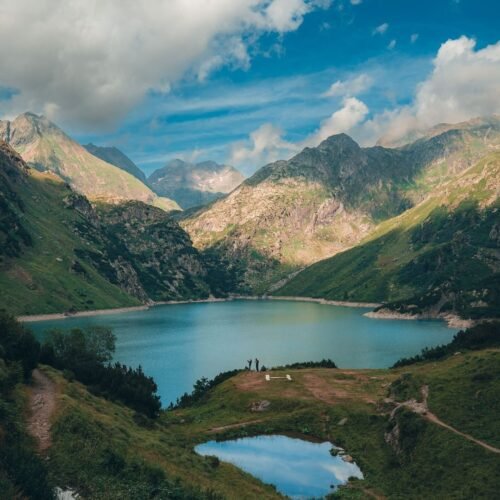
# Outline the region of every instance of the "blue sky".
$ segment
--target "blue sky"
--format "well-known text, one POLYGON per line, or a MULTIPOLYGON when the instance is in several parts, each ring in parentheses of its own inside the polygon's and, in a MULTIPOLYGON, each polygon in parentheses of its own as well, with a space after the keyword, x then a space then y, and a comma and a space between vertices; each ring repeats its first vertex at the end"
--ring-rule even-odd
MULTIPOLYGON (((500 40, 500 3, 492 0, 422 0, 418 2, 398 0, 335 0, 327 7, 325 1, 301 16, 296 26, 285 29, 244 30, 228 43, 242 43, 246 51, 244 58, 223 56, 224 63, 211 65, 210 58, 206 74, 190 65, 179 71, 176 78, 170 78, 163 89, 148 90, 116 119, 102 124, 79 118, 78 112, 65 116, 59 109, 58 120, 79 141, 119 147, 149 174, 175 156, 199 161, 210 159, 222 162, 235 162, 247 175, 267 161, 291 155, 305 145, 313 145, 323 136, 320 132, 323 123, 325 130, 346 131, 365 144, 373 143, 378 133, 385 132, 388 111, 417 115, 422 111, 414 107, 419 84, 432 78, 436 66, 433 62, 441 46, 448 40, 457 40, 464 36, 476 43, 469 53, 475 54, 500 40), (348 110, 359 113, 347 126, 339 115, 329 125, 325 122, 337 111, 345 107, 348 97, 355 98, 348 110), (264 125, 262 133, 253 141, 250 135, 264 125), (336 81, 341 85, 328 96, 328 90, 336 81), (342 85, 350 86, 349 91, 339 92, 342 85)), ((0 75, 0 100, 6 101, 19 92, 12 83, 4 86, 0 75)), ((442 121, 468 115, 442 112, 442 121)), ((489 107, 485 103, 482 107, 472 106, 470 114, 489 107)), ((211 49, 211 56, 217 58, 217 47, 211 49)), ((176 50, 182 56, 180 45, 176 50)), ((44 111, 51 109, 46 103, 44 111)))

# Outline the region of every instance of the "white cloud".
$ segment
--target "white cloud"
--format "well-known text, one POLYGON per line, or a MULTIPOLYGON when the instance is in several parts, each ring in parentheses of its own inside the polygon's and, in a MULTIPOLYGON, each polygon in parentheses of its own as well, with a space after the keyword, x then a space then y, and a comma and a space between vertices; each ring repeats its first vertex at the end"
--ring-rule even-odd
POLYGON ((386 111, 377 115, 357 129, 357 137, 365 143, 373 143, 381 134, 393 140, 415 130, 425 129, 441 122, 455 123, 476 117, 500 113, 500 42, 475 51, 476 44, 475 40, 463 36, 454 40, 449 40, 442 44, 433 62, 433 69, 430 75, 418 85, 413 103, 410 105, 386 111))
POLYGON ((283 131, 270 123, 266 123, 251 133, 248 141, 239 141, 233 145, 228 163, 237 166, 249 176, 261 166, 279 159, 285 159, 298 152, 308 146, 316 146, 330 136, 341 133, 348 133, 355 127, 364 120, 369 110, 363 102, 353 97, 348 97, 343 100, 342 107, 336 111, 329 117, 321 122, 320 127, 302 141, 295 143, 286 141, 283 137, 283 131))
POLYGON ((396 42, 397 43, 395 39, 392 39, 388 45, 387 47, 389 50, 393 50, 396 46, 396 42))
POLYGON ((353 5, 358 5, 362 3, 362 0, 350 0, 350 3, 353 5))
POLYGON ((247 48, 262 34, 272 32, 283 33, 297 29, 306 14, 315 8, 328 6, 329 0, 171 0, 108 0, 104 3, 93 0, 75 0, 64 2, 57 0, 18 0, 0 3, 0 85, 17 89, 21 92, 2 104, 0 112, 11 115, 27 109, 46 113, 50 118, 92 126, 113 122, 124 115, 150 91, 164 92, 187 73, 192 72, 202 81, 210 72, 224 65, 246 68, 251 63, 247 48))
POLYGON ((324 97, 343 96, 355 96, 369 89, 373 83, 373 79, 368 75, 362 72, 362 74, 344 81, 338 80, 330 86, 330 87, 323 95, 324 97))
POLYGON ((385 34, 389 27, 389 24, 387 23, 383 23, 375 28, 372 32, 373 35, 377 35, 377 34, 381 35, 385 34))
POLYGON ((241 141, 233 145, 229 162, 230 164, 238 166, 248 173, 250 171, 255 171, 257 167, 287 156, 298 151, 298 146, 283 139, 283 131, 279 128, 267 122, 251 133, 249 139, 251 145, 247 145, 247 141, 241 141))
POLYGON ((417 33, 415 33, 410 36, 410 42, 413 44, 418 40, 419 36, 419 34, 417 33))
POLYGON ((342 108, 336 111, 328 118, 321 122, 320 127, 303 142, 300 146, 317 146, 320 142, 334 134, 345 133, 349 133, 353 128, 364 120, 369 111, 366 105, 361 101, 354 97, 346 97, 343 102, 342 108))

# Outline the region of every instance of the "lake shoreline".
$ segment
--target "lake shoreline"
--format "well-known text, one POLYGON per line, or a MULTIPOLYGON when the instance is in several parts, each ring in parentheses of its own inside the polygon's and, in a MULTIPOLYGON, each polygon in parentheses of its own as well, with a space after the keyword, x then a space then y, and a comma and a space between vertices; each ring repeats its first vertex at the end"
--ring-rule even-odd
POLYGON ((17 316, 17 320, 25 323, 66 319, 76 317, 87 317, 112 314, 117 314, 129 312, 147 310, 153 307, 164 305, 173 305, 205 303, 227 302, 237 300, 273 300, 305 302, 313 302, 325 305, 331 305, 345 307, 370 308, 378 307, 382 304, 376 303, 371 303, 340 301, 334 301, 318 298, 303 297, 283 296, 250 296, 234 295, 226 298, 221 298, 211 297, 206 299, 171 301, 159 301, 137 306, 124 307, 73 312, 40 314, 17 316))
POLYGON ((371 311, 364 314, 364 316, 373 319, 400 320, 408 320, 412 321, 427 320, 441 320, 447 323, 448 328, 460 329, 469 328, 475 325, 478 322, 470 319, 464 319, 456 315, 450 313, 444 314, 421 313, 417 314, 407 313, 400 313, 386 309, 376 311, 371 311))

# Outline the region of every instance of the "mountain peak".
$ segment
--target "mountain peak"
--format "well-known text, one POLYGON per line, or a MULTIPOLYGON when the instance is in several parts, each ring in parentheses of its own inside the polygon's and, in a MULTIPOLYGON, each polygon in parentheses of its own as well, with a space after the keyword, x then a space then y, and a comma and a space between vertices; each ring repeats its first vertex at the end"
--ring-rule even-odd
POLYGON ((346 148, 358 150, 361 149, 357 142, 353 140, 350 136, 344 133, 340 133, 331 136, 324 140, 319 144, 318 149, 322 150, 326 149, 341 148, 346 149, 346 148))

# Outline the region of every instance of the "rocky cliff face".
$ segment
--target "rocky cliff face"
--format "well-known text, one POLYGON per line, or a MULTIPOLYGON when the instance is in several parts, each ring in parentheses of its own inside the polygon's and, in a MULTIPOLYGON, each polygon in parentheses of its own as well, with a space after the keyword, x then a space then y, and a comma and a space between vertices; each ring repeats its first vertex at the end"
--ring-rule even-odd
POLYGON ((125 171, 94 156, 64 133, 60 128, 45 118, 31 113, 24 113, 11 122, 0 122, 0 138, 9 143, 23 158, 28 164, 41 171, 50 171, 56 174, 71 185, 75 190, 94 200, 101 200, 114 203, 126 200, 137 200, 169 210, 174 210, 179 208, 177 204, 171 200, 159 197, 154 193, 142 182, 125 171))
POLYGON ((166 196, 178 202, 183 209, 206 204, 230 192, 240 184, 244 179, 241 173, 229 165, 221 165, 215 162, 207 161, 195 164, 177 160, 173 160, 164 167, 155 171, 149 178, 148 182, 156 193, 162 196, 166 196))
POLYGON ((185 219, 182 224, 191 236, 196 247, 203 249, 212 248, 220 253, 246 262, 245 280, 253 290, 260 292, 267 290, 270 284, 299 269, 356 245, 374 229, 378 223, 401 213, 423 200, 429 192, 470 166, 488 151, 500 148, 500 120, 495 127, 483 128, 472 123, 469 128, 452 129, 402 148, 390 149, 381 147, 361 148, 350 138, 344 134, 331 137, 315 148, 307 148, 290 160, 276 162, 264 167, 230 194, 185 219))

